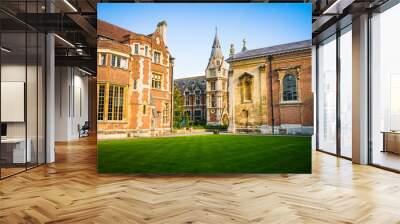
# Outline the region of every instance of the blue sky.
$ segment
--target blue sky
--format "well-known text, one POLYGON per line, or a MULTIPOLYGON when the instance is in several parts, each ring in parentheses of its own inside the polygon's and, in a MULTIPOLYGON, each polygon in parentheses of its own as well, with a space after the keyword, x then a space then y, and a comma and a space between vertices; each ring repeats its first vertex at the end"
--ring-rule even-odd
POLYGON ((312 19, 311 4, 305 3, 272 3, 216 3, 212 4, 198 3, 157 3, 98 3, 98 18, 127 29, 137 33, 148 34, 153 33, 158 22, 166 20, 168 25, 167 32, 167 44, 172 55, 177 59, 173 77, 178 78, 203 74, 208 62, 215 33, 215 27, 218 27, 218 32, 225 59, 229 54, 230 43, 234 44, 236 52, 241 51, 243 38, 246 39, 248 49, 260 48, 278 44, 311 39, 311 23, 312 19))

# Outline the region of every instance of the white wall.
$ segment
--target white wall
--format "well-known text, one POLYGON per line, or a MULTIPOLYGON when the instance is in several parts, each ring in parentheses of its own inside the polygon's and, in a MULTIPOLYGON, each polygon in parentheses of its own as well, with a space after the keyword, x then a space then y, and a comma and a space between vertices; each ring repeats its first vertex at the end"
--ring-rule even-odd
POLYGON ((55 141, 68 141, 79 138, 78 125, 83 125, 88 119, 88 78, 84 76, 80 71, 75 68, 69 67, 56 67, 55 98, 55 141))

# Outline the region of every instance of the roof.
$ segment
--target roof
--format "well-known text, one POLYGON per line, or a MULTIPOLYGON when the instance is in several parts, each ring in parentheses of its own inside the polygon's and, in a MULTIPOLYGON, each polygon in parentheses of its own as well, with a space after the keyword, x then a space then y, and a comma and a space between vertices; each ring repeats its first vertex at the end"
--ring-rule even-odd
POLYGON ((187 88, 190 92, 194 91, 196 88, 196 86, 198 86, 200 90, 205 91, 206 89, 206 83, 205 76, 196 76, 194 77, 190 77, 178 79, 175 79, 174 82, 175 86, 179 89, 181 93, 187 88))
POLYGON ((249 50, 235 54, 227 59, 227 62, 231 62, 235 61, 248 59, 250 58, 263 57, 269 55, 273 55, 287 53, 304 50, 311 49, 312 45, 312 41, 310 40, 303 40, 305 41, 301 41, 283 44, 268 47, 249 50))
POLYGON ((126 29, 120 27, 116 25, 98 19, 97 22, 97 35, 106 37, 107 38, 120 42, 123 41, 125 36, 130 34, 134 32, 132 32, 126 29))
POLYGON ((218 34, 216 29, 216 31, 214 39, 211 53, 210 57, 210 61, 213 58, 223 58, 223 54, 221 49, 221 45, 220 44, 218 34))

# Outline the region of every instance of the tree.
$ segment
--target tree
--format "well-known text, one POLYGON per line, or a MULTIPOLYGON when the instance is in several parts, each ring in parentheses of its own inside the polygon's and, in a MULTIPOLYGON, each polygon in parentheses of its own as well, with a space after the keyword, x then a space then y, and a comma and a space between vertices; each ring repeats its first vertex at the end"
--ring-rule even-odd
POLYGON ((183 117, 183 99, 180 91, 177 85, 174 84, 173 98, 174 118, 174 127, 179 128, 180 128, 183 117))

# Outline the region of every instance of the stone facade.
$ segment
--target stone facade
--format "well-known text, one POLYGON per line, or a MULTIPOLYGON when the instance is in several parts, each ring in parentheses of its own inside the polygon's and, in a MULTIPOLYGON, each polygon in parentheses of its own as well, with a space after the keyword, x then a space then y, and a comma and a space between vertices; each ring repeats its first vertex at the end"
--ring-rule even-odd
POLYGON ((218 36, 217 32, 216 32, 209 61, 205 72, 206 76, 206 90, 207 112, 207 125, 229 125, 228 112, 228 73, 229 65, 225 62, 218 36))
POLYGON ((181 103, 184 115, 188 117, 190 121, 205 122, 206 120, 206 81, 205 76, 194 76, 196 77, 183 78, 174 80, 174 86, 176 90, 180 91, 182 97, 182 101, 181 103))
POLYGON ((230 64, 229 79, 229 109, 230 119, 229 131, 236 132, 244 132, 252 131, 264 133, 272 133, 272 128, 275 134, 313 134, 313 96, 311 90, 311 41, 301 41, 292 43, 252 50, 245 50, 236 54, 231 50, 231 57, 227 60, 230 64))
POLYGON ((166 32, 167 24, 161 21, 154 32, 148 35, 138 34, 100 20, 98 22, 98 81, 98 131, 99 135, 111 134, 118 134, 122 136, 136 136, 157 135, 171 130, 172 101, 173 59, 170 54, 166 42, 166 32))

